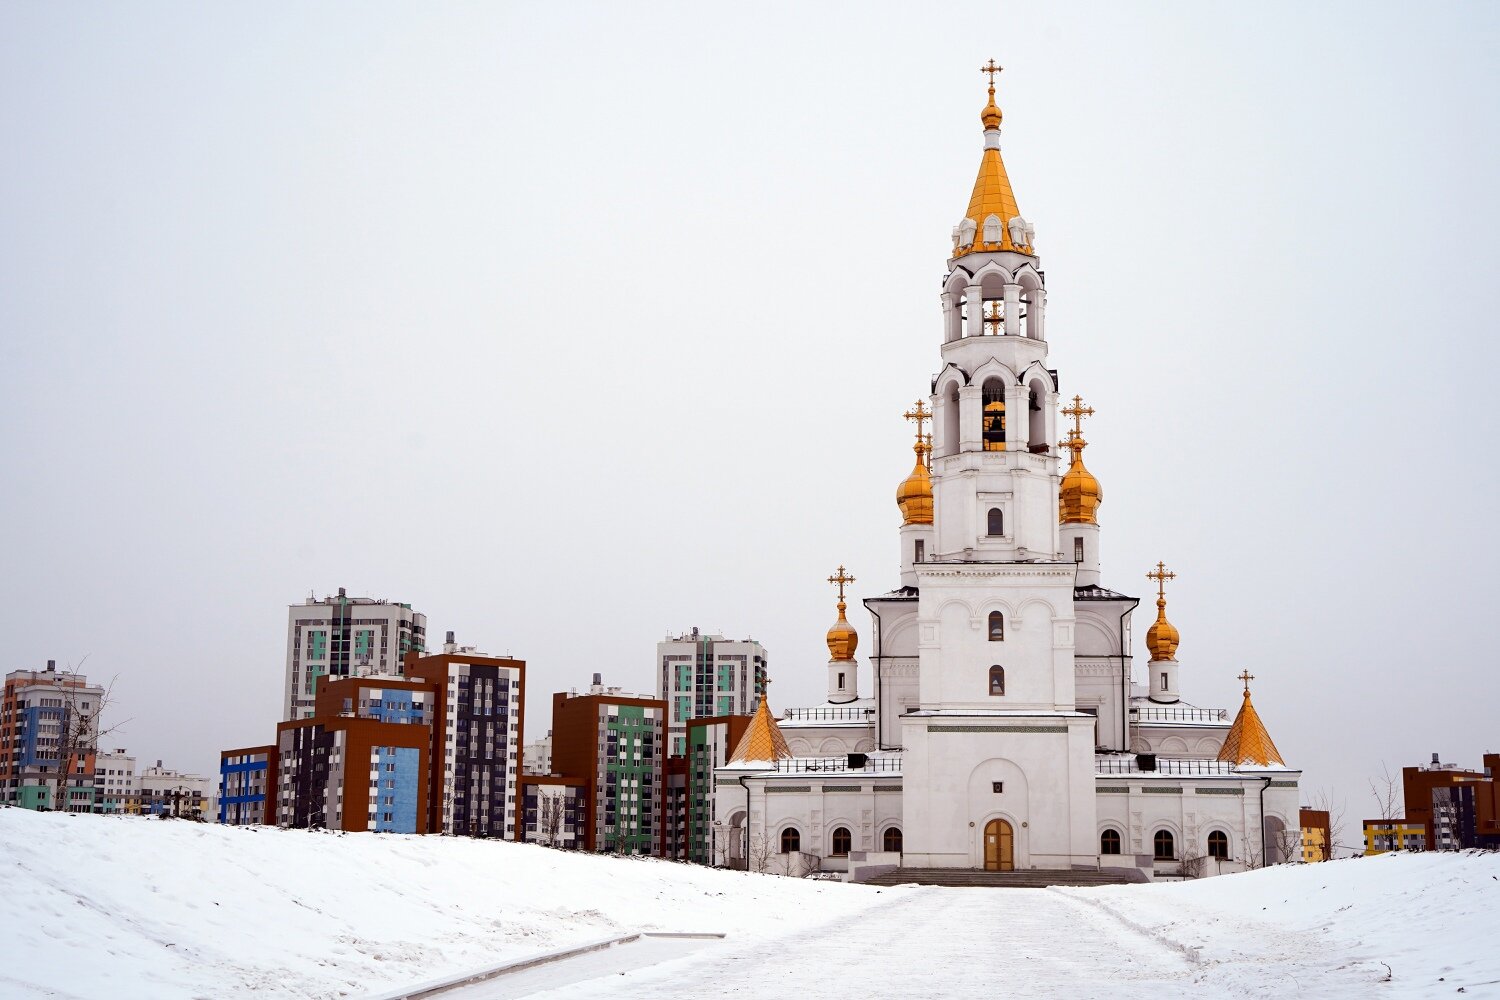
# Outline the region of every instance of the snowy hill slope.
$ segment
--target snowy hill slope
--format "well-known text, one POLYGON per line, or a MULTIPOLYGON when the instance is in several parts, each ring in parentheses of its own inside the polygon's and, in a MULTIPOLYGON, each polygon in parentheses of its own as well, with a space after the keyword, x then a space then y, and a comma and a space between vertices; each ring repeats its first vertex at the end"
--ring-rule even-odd
MULTIPOLYGON (((1124 999, 1181 997, 1500 997, 1500 855, 1404 855, 1273 869, 1182 884, 1056 890, 884 889, 735 873, 655 861, 577 855, 512 844, 455 839, 235 829, 123 817, 67 817, 0 808, 0 931, 8 960, 0 965, 0 997, 177 998, 358 996, 604 937, 643 929, 728 932, 722 944, 668 964, 609 979, 610 996, 696 998, 710 982, 716 993, 783 998, 989 996, 1002 980, 1017 995, 1124 999)), ((583 983, 548 994, 561 999, 601 996, 600 983, 583 983)))
POLYGON ((8 958, 0 967, 2 997, 335 997, 372 992, 632 930, 731 931, 741 938, 769 937, 850 913, 901 892, 720 871, 659 861, 569 854, 526 845, 454 838, 351 835, 240 828, 130 817, 68 816, 4 808, 0 810, 0 934, 8 958))
POLYGON ((1391 854, 1310 865, 1286 866, 1183 883, 1059 891, 1100 906, 1156 939, 1189 949, 1201 963, 1200 982, 1226 988, 1257 982, 1289 996, 1363 995, 1337 991, 1363 983, 1383 997, 1431 997, 1453 995, 1500 997, 1500 854, 1476 853, 1391 854))

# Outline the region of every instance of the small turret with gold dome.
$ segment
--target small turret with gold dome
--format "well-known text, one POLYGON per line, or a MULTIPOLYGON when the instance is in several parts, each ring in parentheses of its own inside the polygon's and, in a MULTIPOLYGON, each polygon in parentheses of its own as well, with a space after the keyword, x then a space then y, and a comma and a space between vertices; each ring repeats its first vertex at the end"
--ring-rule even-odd
POLYGON ((905 418, 917 422, 916 442, 913 447, 916 457, 915 465, 911 473, 897 489, 896 499, 905 525, 933 523, 933 495, 928 460, 931 448, 929 436, 924 435, 922 430, 923 422, 932 416, 919 399, 913 409, 904 414, 905 418))
POLYGON ((1235 767, 1284 767, 1285 763, 1254 707, 1251 700, 1249 681, 1255 677, 1244 670, 1239 677, 1245 684, 1241 707, 1221 747, 1217 760, 1231 764, 1235 767))
POLYGON ((1071 465, 1061 480, 1059 494, 1059 517, 1062 524, 1075 523, 1097 524, 1097 509, 1102 502, 1102 486, 1083 464, 1082 454, 1088 442, 1082 437, 1082 418, 1095 414, 1095 409, 1084 405, 1080 396, 1075 395, 1072 405, 1060 411, 1063 416, 1073 418, 1075 426, 1068 431, 1068 439, 1059 445, 1070 450, 1072 457, 1071 465))
POLYGON ((1178 630, 1168 621, 1165 615, 1166 602, 1164 594, 1165 581, 1176 578, 1176 573, 1166 570, 1164 563, 1159 561, 1155 570, 1147 573, 1147 578, 1156 582, 1158 587, 1157 610, 1157 618, 1147 632, 1146 645, 1151 654, 1151 662, 1174 660, 1180 639, 1178 630))
POLYGON ((835 575, 828 578, 829 583, 839 587, 839 595, 837 606, 837 620, 828 630, 826 639, 831 659, 835 661, 852 661, 858 645, 858 634, 851 624, 847 621, 844 589, 846 585, 855 582, 855 578, 846 573, 845 568, 841 565, 835 575))

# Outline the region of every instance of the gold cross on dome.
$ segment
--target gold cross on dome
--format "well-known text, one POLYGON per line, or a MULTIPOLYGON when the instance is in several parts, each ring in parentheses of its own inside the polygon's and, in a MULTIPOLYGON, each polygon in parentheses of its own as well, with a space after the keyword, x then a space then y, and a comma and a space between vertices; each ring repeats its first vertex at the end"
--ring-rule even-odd
POLYGON ((931 411, 926 409, 923 401, 919 399, 911 410, 903 414, 904 419, 917 421, 917 435, 919 442, 922 438, 924 423, 932 417, 931 411))
POLYGON ((1164 563, 1159 561, 1156 570, 1148 572, 1146 576, 1148 579, 1156 581, 1158 585, 1158 598, 1164 598, 1164 585, 1167 580, 1175 579, 1176 573, 1165 569, 1164 563))
POLYGON ((1001 72, 1004 68, 1000 66, 991 58, 986 66, 981 66, 981 72, 989 75, 989 85, 993 89, 995 75, 1001 72))
POLYGON ((1083 418, 1095 415, 1095 410, 1091 407, 1084 406, 1081 396, 1075 395, 1072 406, 1066 407, 1060 411, 1062 416, 1074 418, 1075 427, 1072 432, 1077 435, 1081 435, 1083 418))
POLYGON ((1244 684, 1244 690, 1247 695, 1249 692, 1249 681, 1255 679, 1253 675, 1249 674, 1247 669, 1235 679, 1240 679, 1244 684))
POLYGON ((828 578, 828 583, 837 585, 839 589, 839 597, 840 603, 844 601, 846 585, 855 582, 855 578, 847 574, 844 567, 841 564, 836 575, 828 578))
POLYGON ((922 436, 922 443, 924 446, 924 463, 930 471, 931 465, 932 443, 933 437, 932 433, 928 433, 922 436))

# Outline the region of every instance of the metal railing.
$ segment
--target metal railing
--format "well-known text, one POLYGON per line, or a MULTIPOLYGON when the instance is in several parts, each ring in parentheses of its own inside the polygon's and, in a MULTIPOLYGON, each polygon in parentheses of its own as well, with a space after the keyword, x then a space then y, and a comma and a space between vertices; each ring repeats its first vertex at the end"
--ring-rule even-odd
POLYGON ((1179 707, 1147 706, 1131 709, 1131 713, 1136 716, 1137 721, 1142 723, 1155 721, 1198 722, 1216 723, 1228 721, 1228 710, 1179 707))
POLYGON ((777 761, 776 770, 785 773, 866 773, 901 772, 902 759, 900 755, 875 757, 866 755, 864 767, 851 767, 847 757, 800 758, 785 759, 777 761))
POLYGON ((1159 756, 1155 758, 1155 770, 1142 768, 1134 755, 1111 755, 1107 756, 1096 756, 1096 774, 1158 774, 1170 776, 1183 775, 1226 775, 1235 773, 1233 764, 1223 761, 1204 759, 1172 759, 1159 756))
POLYGON ((867 721, 874 713, 874 708, 862 707, 818 707, 814 708, 787 708, 783 715, 783 721, 867 721))

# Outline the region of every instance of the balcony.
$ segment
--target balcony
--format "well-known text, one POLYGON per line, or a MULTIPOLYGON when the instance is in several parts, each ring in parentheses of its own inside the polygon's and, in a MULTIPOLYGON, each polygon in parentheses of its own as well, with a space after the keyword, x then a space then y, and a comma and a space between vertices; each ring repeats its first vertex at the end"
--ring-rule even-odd
POLYGON ((1227 710, 1198 708, 1178 706, 1144 706, 1130 709, 1135 721, 1141 724, 1167 723, 1223 724, 1229 722, 1227 710))
POLYGON ((1156 756, 1154 769, 1141 767, 1137 755, 1096 755, 1096 774, 1120 774, 1159 775, 1169 777, 1191 775, 1232 775, 1236 773, 1234 765, 1228 762, 1209 759, 1174 759, 1156 756))
POLYGON ((873 707, 853 707, 833 706, 831 707, 799 708, 787 708, 783 714, 783 722, 866 722, 872 717, 875 711, 873 707))
POLYGON ((776 761, 776 771, 783 773, 844 773, 861 774, 884 773, 900 773, 902 769, 902 756, 897 752, 884 755, 855 754, 847 756, 812 758, 792 758, 776 761), (864 758, 863 766, 851 766, 849 756, 864 758))

